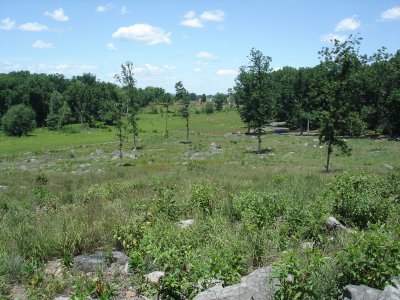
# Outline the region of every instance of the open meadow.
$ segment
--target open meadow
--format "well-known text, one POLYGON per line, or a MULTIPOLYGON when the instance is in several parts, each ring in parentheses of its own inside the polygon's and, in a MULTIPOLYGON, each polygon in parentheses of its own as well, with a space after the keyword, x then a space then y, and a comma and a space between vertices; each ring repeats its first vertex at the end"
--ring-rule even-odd
MULTIPOLYGON (((108 298, 118 295, 118 282, 100 277, 95 284, 88 278, 77 277, 68 271, 74 256, 102 251, 122 250, 129 256, 132 273, 126 279, 136 292, 152 297, 159 293, 163 299, 182 299, 191 298, 209 285, 209 279, 218 279, 229 285, 257 267, 270 265, 286 258, 281 256, 284 250, 300 253, 299 260, 293 267, 310 274, 304 281, 326 299, 335 298, 349 277, 337 279, 335 270, 348 267, 353 263, 349 257, 335 260, 342 248, 351 250, 357 236, 339 233, 334 238, 325 231, 325 220, 332 215, 350 228, 366 230, 366 238, 375 238, 391 251, 397 251, 392 258, 372 258, 368 263, 387 261, 385 280, 377 279, 380 286, 399 264, 390 265, 390 260, 398 258, 399 230, 398 211, 400 152, 399 142, 382 139, 359 138, 347 140, 353 151, 351 157, 334 151, 331 173, 324 172, 326 149, 320 146, 316 135, 280 134, 269 133, 262 136, 263 154, 256 154, 256 136, 247 135, 237 112, 229 110, 208 115, 193 114, 190 125, 190 144, 182 143, 185 139, 184 119, 170 115, 169 121, 169 138, 164 138, 164 114, 141 113, 140 118, 139 149, 131 152, 131 142, 125 141, 122 165, 117 156, 117 138, 114 128, 89 128, 73 133, 36 129, 31 135, 22 137, 0 137, 0 299, 16 293, 16 287, 32 299, 51 299, 60 294, 75 295, 78 300, 88 296, 108 298), (308 242, 317 243, 318 247, 310 251, 314 258, 319 255, 332 258, 327 261, 321 259, 314 270, 301 259, 310 259, 310 253, 304 255, 301 245, 308 242), (164 271, 166 275, 158 288, 147 284, 142 275, 157 270, 164 271), (49 276, 45 271, 48 261, 61 260, 63 271, 61 276, 49 276), (176 225, 180 220, 195 220, 191 226, 183 229, 176 225), (341 196, 343 188, 347 193, 347 204, 341 196), (351 201, 362 201, 364 206, 353 205, 351 201), (368 231, 380 236, 370 237, 368 231)), ((287 286, 281 281, 288 294, 302 290, 304 286, 287 286)))

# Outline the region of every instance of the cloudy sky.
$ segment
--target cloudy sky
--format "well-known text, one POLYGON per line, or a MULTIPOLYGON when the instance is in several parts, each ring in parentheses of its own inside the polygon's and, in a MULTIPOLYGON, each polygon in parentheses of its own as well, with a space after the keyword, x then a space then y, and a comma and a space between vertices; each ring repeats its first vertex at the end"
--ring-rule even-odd
POLYGON ((172 92, 176 81, 182 81, 189 92, 206 93, 224 92, 234 84, 235 77, 240 66, 247 64, 250 48, 255 47, 272 58, 273 67, 277 69, 287 65, 295 67, 313 66, 318 63, 318 51, 329 44, 332 38, 344 39, 351 34, 359 34, 364 40, 360 52, 370 54, 384 45, 392 54, 400 48, 400 1, 383 0, 283 0, 279 1, 257 0, 132 0, 128 1, 96 0, 80 1, 76 0, 0 0, 0 72, 8 72, 16 70, 27 70, 40 73, 62 73, 69 77, 87 72, 96 74, 99 79, 113 82, 113 74, 119 71, 121 62, 129 60, 134 62, 138 87, 158 86, 172 92))

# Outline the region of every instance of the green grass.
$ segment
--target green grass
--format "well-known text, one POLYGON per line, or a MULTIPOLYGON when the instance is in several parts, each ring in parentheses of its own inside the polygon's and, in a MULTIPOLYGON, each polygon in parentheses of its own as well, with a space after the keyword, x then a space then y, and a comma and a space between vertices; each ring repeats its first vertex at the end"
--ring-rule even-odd
MULTIPOLYGON (((260 265, 269 265, 278 259, 282 250, 298 248, 300 242, 315 238, 316 233, 324 234, 323 216, 332 210, 318 199, 334 176, 349 172, 362 171, 386 178, 387 174, 397 174, 400 169, 400 148, 398 142, 372 139, 351 139, 347 142, 353 149, 352 156, 344 156, 335 150, 331 163, 332 171, 328 174, 324 172, 326 149, 319 146, 315 135, 308 136, 267 134, 262 137, 262 146, 270 149, 266 155, 257 155, 249 148, 258 146, 256 138, 244 134, 245 130, 236 111, 228 111, 210 115, 193 114, 190 123, 190 144, 185 144, 185 121, 171 115, 169 119, 169 138, 164 138, 164 117, 160 114, 140 114, 139 145, 143 147, 135 152, 136 160, 124 158, 125 166, 120 166, 119 161, 111 159, 117 148, 117 139, 114 129, 91 129, 72 134, 36 129, 31 136, 18 138, 0 136, 0 185, 7 187, 0 190, 0 295, 6 294, 13 282, 20 281, 29 285, 30 279, 24 270, 31 260, 43 262, 55 257, 61 258, 66 255, 94 252, 103 249, 118 248, 114 234, 117 230, 120 234, 136 232, 142 243, 133 247, 136 274, 132 279, 142 293, 152 294, 155 289, 141 284, 143 274, 160 268, 173 274, 167 261, 177 261, 175 267, 186 271, 170 277, 165 284, 165 296, 176 292, 189 297, 197 291, 182 284, 178 292, 169 290, 175 281, 197 280, 200 275, 209 278, 220 278, 232 283, 241 275, 260 265), (274 210, 285 217, 281 223, 272 218, 267 221, 269 225, 249 232, 248 228, 253 228, 249 218, 254 212, 250 206, 240 218, 234 208, 234 198, 243 193, 264 193, 276 196, 280 203, 274 210), (197 220, 192 229, 181 235, 176 232, 175 221, 191 218, 197 220), (210 143, 215 143, 222 148, 218 153, 211 152, 210 143), (147 225, 138 227, 144 215, 149 219, 147 225), (42 173, 47 180, 44 184, 37 180, 42 173), (193 264, 193 269, 185 269, 188 263, 193 264)), ((47 291, 51 288, 39 284, 31 290, 47 291)), ((131 152, 131 145, 128 140, 124 145, 124 151, 131 152)), ((388 223, 396 225, 396 219, 390 214, 388 223)))

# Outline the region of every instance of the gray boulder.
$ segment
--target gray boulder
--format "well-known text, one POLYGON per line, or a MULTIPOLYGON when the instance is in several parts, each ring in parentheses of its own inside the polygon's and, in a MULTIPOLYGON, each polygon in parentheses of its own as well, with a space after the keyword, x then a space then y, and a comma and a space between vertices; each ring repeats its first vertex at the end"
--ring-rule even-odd
POLYGON ((118 251, 112 252, 113 257, 112 262, 107 262, 107 255, 105 252, 101 252, 93 254, 87 254, 76 256, 73 263, 72 270, 76 271, 80 271, 85 273, 94 272, 99 268, 103 269, 107 268, 107 265, 111 263, 112 265, 117 267, 121 272, 128 273, 128 267, 129 257, 123 253, 118 251))
POLYGON ((376 289, 372 288, 362 285, 348 285, 344 287, 343 296, 343 300, 377 300, 381 293, 381 291, 376 289))
POLYGON ((273 299, 273 295, 275 290, 273 286, 277 283, 270 284, 270 278, 272 270, 272 267, 265 267, 256 270, 248 275, 241 278, 241 282, 237 284, 229 286, 223 287, 219 284, 198 294, 194 299, 195 300, 242 300, 264 300, 273 299))
POLYGON ((397 278, 393 280, 393 284, 386 286, 384 290, 380 290, 363 285, 348 285, 344 288, 343 295, 343 300, 400 300, 400 279, 397 278))

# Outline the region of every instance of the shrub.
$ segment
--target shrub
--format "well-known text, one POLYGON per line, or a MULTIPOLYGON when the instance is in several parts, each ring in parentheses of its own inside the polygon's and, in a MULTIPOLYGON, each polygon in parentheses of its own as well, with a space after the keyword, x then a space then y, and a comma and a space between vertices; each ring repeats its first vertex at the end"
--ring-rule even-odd
POLYGON ((19 136, 26 135, 33 130, 36 126, 36 120, 35 122, 36 115, 32 108, 23 104, 19 104, 9 108, 9 109, 2 118, 2 123, 4 131, 9 135, 14 136, 19 136))
POLYGON ((361 228, 366 228, 369 223, 373 224, 386 221, 391 203, 390 196, 388 192, 389 188, 388 181, 375 175, 370 175, 363 172, 353 174, 346 174, 338 176, 333 180, 329 189, 324 194, 325 198, 332 203, 333 212, 343 221, 347 224, 361 228))
POLYGON ((315 276, 314 276, 320 269, 324 262, 323 252, 317 248, 306 248, 302 250, 300 258, 294 251, 284 252, 284 253, 280 261, 273 266, 274 272, 273 277, 278 279, 281 287, 277 291, 274 296, 275 299, 320 299, 320 295, 316 296, 314 289, 316 285, 315 276))
POLYGON ((232 201, 233 215, 236 220, 242 221, 246 229, 252 230, 257 228, 260 229, 266 225, 275 221, 277 217, 283 214, 284 205, 282 201, 277 194, 273 194, 250 192, 245 192, 237 196, 233 196, 232 201))
POLYGON ((197 208, 205 215, 212 215, 216 209, 221 199, 221 192, 216 185, 206 180, 198 184, 192 185, 192 194, 190 199, 193 206, 197 208))
MULTIPOLYGON (((399 237, 393 236, 387 228, 374 225, 371 231, 355 233, 354 237, 337 256, 337 260, 340 271, 338 275, 338 284, 340 288, 348 284, 353 284, 357 285, 361 284, 380 289, 382 289, 389 284, 392 278, 399 275, 400 271, 400 242, 399 237)), ((395 228, 394 232, 399 232, 399 228, 395 228)))

